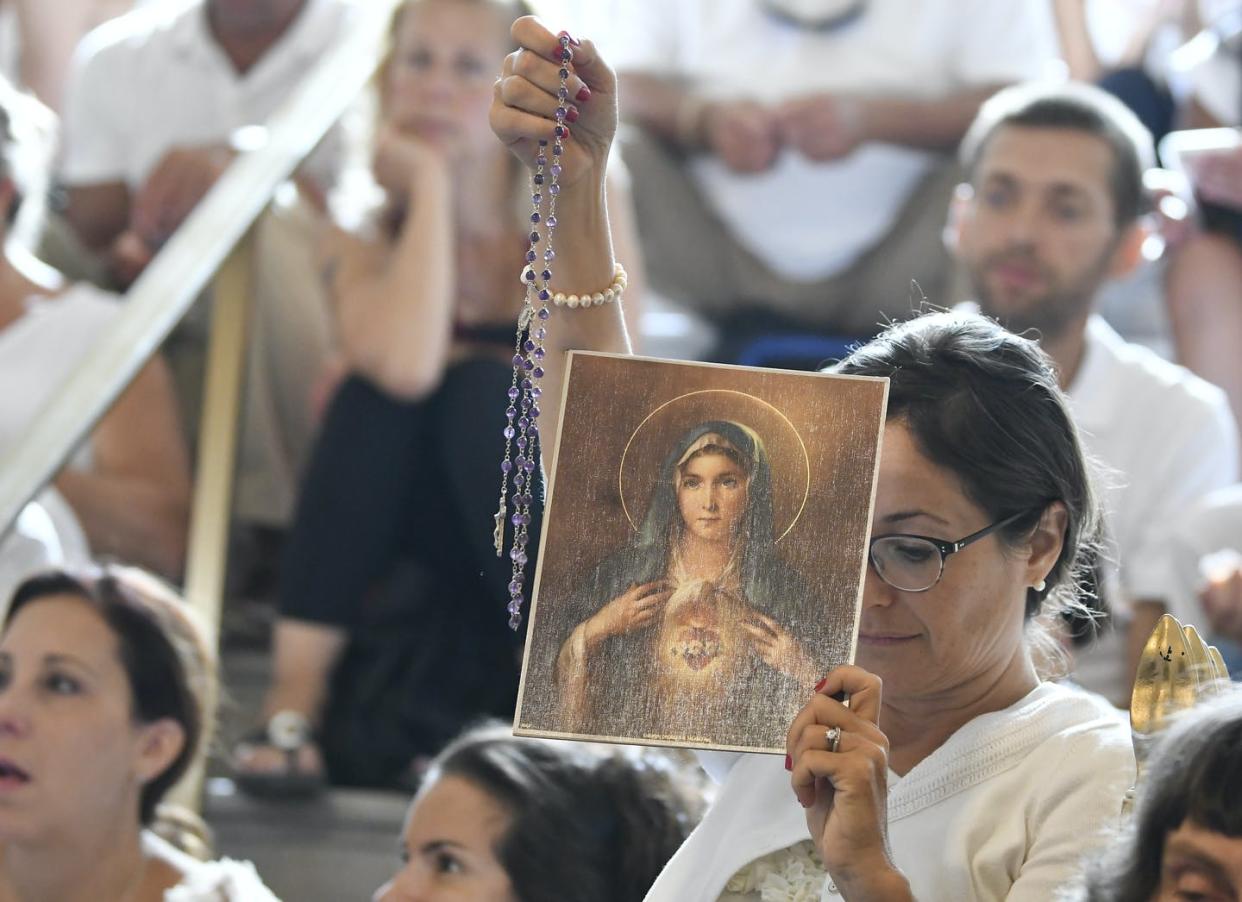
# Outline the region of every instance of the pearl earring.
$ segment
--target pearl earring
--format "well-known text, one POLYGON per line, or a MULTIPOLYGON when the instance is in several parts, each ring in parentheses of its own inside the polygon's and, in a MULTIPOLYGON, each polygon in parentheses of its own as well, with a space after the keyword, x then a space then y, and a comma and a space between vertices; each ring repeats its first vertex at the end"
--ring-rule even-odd
POLYGON ((1046 580, 1042 579, 1031 587, 1037 592, 1043 592, 1046 588, 1046 580))

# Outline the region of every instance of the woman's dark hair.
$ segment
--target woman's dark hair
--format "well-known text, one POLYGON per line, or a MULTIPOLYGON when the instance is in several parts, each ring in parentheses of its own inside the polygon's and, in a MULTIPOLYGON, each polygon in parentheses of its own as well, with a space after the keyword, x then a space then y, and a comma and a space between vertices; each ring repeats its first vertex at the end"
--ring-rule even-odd
POLYGON ((1060 500, 1069 513, 1061 553, 1047 577, 1044 591, 1028 590, 1025 614, 1028 619, 1041 612, 1080 610, 1099 538, 1099 516, 1090 468, 1050 358, 1033 341, 1012 334, 990 319, 972 313, 930 313, 893 325, 832 368, 835 373, 889 377, 888 420, 903 422, 926 458, 957 476, 968 498, 985 511, 992 522, 1021 515, 996 535, 1012 548, 1029 539, 1049 505, 1060 500))
POLYGON ((1133 822, 1123 841, 1090 870, 1086 895, 1087 902, 1125 902, 1152 899, 1160 883, 1165 842, 1168 835, 1186 823, 1233 838, 1242 837, 1242 691, 1230 685, 1222 697, 1202 703, 1181 715, 1158 741, 1149 759, 1133 822))
POLYGON ((671 760, 649 750, 640 755, 592 750, 573 743, 513 738, 501 726, 472 729, 449 745, 434 761, 429 780, 438 774, 460 776, 492 797, 510 813, 510 824, 494 850, 521 902, 640 902, 664 866, 689 833, 701 812, 699 800, 677 776, 671 760))
POLYGON ((120 662, 130 684, 133 718, 143 724, 167 718, 178 722, 185 734, 184 746, 166 770, 143 786, 140 796, 140 821, 145 827, 153 824, 161 799, 186 771, 205 742, 210 725, 208 708, 215 665, 201 634, 181 600, 157 579, 133 568, 110 567, 97 577, 78 576, 58 570, 29 578, 16 589, 4 620, 3 631, 7 631, 20 611, 48 597, 67 595, 79 598, 96 610, 116 637, 120 662))

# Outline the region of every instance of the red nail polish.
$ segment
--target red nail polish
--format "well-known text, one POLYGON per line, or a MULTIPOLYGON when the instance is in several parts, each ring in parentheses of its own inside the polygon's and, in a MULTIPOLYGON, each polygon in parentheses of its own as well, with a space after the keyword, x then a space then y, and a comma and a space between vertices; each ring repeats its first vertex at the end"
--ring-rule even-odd
POLYGON ((814 691, 818 693, 825 686, 827 681, 827 676, 818 682, 814 688, 814 691))
POLYGON ((576 122, 580 115, 578 109, 571 105, 566 111, 565 120, 570 123, 576 122))
POLYGON ((788 772, 792 770, 792 760, 790 755, 785 755, 785 768, 788 772))
POLYGON ((585 85, 575 94, 575 99, 581 102, 586 102, 590 100, 591 96, 591 90, 585 85))
POLYGON ((575 46, 581 46, 581 42, 573 37, 566 31, 563 30, 558 33, 558 38, 563 36, 568 37, 571 44, 575 46))

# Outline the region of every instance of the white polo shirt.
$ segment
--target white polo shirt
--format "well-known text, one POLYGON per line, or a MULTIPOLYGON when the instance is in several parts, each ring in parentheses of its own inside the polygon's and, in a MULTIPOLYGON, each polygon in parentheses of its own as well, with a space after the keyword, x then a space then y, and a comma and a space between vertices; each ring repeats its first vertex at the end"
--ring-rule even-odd
MULTIPOLYGON (((820 92, 935 99, 972 88, 1037 78, 1057 51, 1047 2, 1043 0, 871 0, 859 18, 837 29, 819 32, 798 30, 767 14, 755 0, 627 0, 619 5, 619 20, 608 40, 617 71, 645 72, 684 80, 696 91, 715 98, 748 98, 769 104, 820 92)), ((935 154, 896 145, 866 144, 844 159, 816 163, 791 150, 782 152, 772 170, 754 175, 734 173, 711 155, 696 157, 690 168, 705 197, 739 242, 778 274, 793 281, 813 282, 844 270, 890 231, 910 193, 936 163, 935 154)))
MULTIPOLYGON (((343 32, 353 7, 352 0, 306 0, 306 5, 273 47, 243 75, 239 74, 210 31, 204 0, 165 0, 103 24, 85 37, 75 53, 65 95, 60 180, 69 187, 121 181, 132 189, 138 188, 167 151, 177 146, 193 146, 226 142, 234 131, 243 126, 264 124, 343 32)), ((333 182, 338 151, 327 141, 308 163, 308 171, 326 187, 333 182)))
POLYGON ((1163 601, 1175 610, 1182 588, 1173 578, 1171 527, 1205 494, 1238 481, 1239 451, 1235 423, 1223 391, 1142 346, 1126 342, 1098 315, 1088 321, 1086 353, 1067 394, 1087 451, 1106 468, 1100 491, 1105 512, 1108 547, 1113 564, 1105 569, 1104 591, 1115 622, 1095 644, 1077 654, 1074 680, 1118 704, 1128 703, 1134 675, 1126 672, 1124 635, 1135 600, 1163 601))

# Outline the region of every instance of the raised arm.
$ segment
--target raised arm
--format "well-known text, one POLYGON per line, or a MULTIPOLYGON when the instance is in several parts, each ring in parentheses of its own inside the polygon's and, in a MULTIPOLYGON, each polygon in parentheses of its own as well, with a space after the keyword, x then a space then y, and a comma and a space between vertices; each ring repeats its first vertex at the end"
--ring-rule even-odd
MULTIPOLYGON (((616 76, 588 40, 574 45, 573 70, 567 86, 579 113, 565 142, 557 214, 560 225, 555 234, 553 290, 577 294, 601 291, 612 281, 615 262, 606 201, 605 170, 617 125, 616 76)), ((533 166, 539 139, 553 139, 558 84, 557 37, 532 16, 516 20, 511 31, 520 49, 506 58, 502 75, 496 84, 489 121, 500 140, 528 166, 533 166)), ((543 443, 545 448, 556 448, 566 351, 572 349, 629 352, 629 342, 620 305, 611 304, 583 309, 556 309, 548 325, 548 350, 543 387, 543 443)), ((550 471, 556 461, 544 459, 550 471)), ((515 276, 522 261, 515 259, 515 276)))

